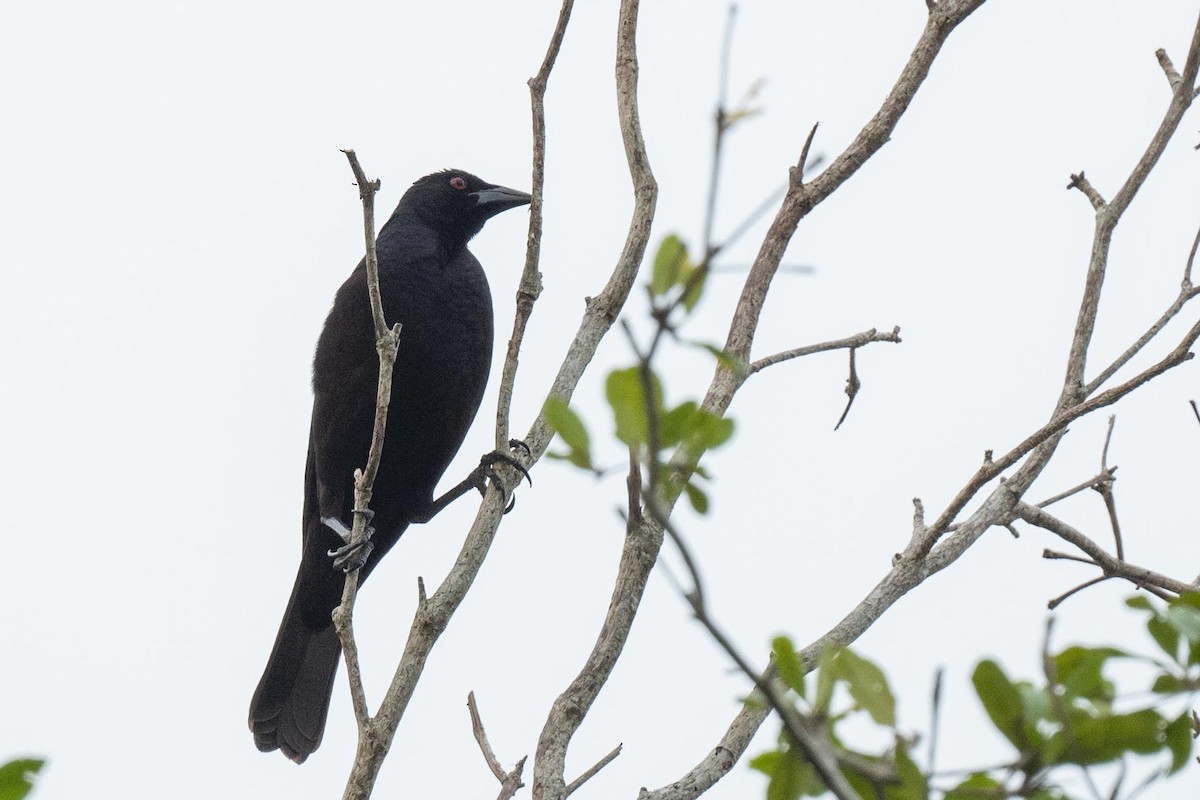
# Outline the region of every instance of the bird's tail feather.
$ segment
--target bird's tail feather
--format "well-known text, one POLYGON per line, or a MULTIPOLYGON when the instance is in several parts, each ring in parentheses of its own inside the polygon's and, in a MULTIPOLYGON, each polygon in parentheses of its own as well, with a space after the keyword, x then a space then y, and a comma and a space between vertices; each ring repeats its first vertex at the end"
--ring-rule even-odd
POLYGON ((324 729, 341 650, 335 628, 330 623, 317 631, 306 625, 300 610, 291 603, 281 625, 274 648, 250 706, 249 725, 258 749, 265 752, 280 749, 292 760, 300 764, 319 746, 324 729))

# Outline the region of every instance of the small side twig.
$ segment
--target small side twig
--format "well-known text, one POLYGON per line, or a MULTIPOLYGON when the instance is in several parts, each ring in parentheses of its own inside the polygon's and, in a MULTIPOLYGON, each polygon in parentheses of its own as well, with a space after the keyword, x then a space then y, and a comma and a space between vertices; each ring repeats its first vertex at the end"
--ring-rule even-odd
POLYGON ((792 180, 798 185, 803 185, 804 175, 808 167, 808 159, 811 146, 820 123, 816 121, 810 130, 803 145, 799 160, 791 175, 792 180))
POLYGON ((1036 504, 1040 508, 1046 508, 1071 496, 1088 489, 1094 489, 1101 483, 1110 479, 1117 468, 1115 466, 1110 469, 1084 481, 1077 485, 1036 504))
POLYGON ((1120 560, 1107 552, 1090 538, 1067 523, 1039 508, 1023 502, 1016 502, 1013 511, 1015 517, 1048 531, 1071 543, 1085 553, 1106 575, 1123 578, 1140 587, 1158 587, 1177 594, 1196 590, 1196 586, 1120 560))
POLYGON ((1160 48, 1155 51, 1155 55, 1164 73, 1167 78, 1172 91, 1176 91, 1181 81, 1181 76, 1175 68, 1165 49, 1160 48))
POLYGON ((1085 177, 1085 173, 1081 170, 1078 174, 1071 174, 1071 179, 1066 188, 1069 189, 1077 189, 1085 195, 1095 210, 1099 211, 1106 207, 1106 202, 1100 194, 1085 177))
POLYGON ((585 783, 597 774, 617 757, 621 754, 623 744, 619 743, 615 748, 602 758, 595 764, 566 786, 563 796, 564 798, 568 797, 585 783))
POLYGON ((943 681, 945 671, 944 667, 939 667, 936 672, 931 698, 931 711, 927 774, 934 774, 940 725, 940 717, 943 681))
POLYGON ((849 348, 849 374, 845 390, 848 397, 847 403, 843 412, 836 424, 834 430, 838 430, 847 417, 853 403, 861 386, 861 382, 857 374, 855 356, 857 348, 849 348))
POLYGON ((750 363, 748 370, 751 375, 768 367, 788 360, 837 349, 854 349, 876 342, 902 343, 899 326, 895 326, 891 331, 880 332, 875 328, 844 338, 801 347, 767 356, 750 363))
POLYGON ((468 694, 467 704, 471 718, 473 735, 491 772, 501 784, 501 789, 497 800, 511 800, 519 789, 524 786, 521 777, 527 757, 522 757, 511 772, 505 772, 499 762, 488 740, 478 709, 473 691, 468 694))
POLYGON ((1055 598, 1047 602, 1047 609, 1054 610, 1073 595, 1085 589, 1111 579, 1116 576, 1103 575, 1096 578, 1090 579, 1055 598))

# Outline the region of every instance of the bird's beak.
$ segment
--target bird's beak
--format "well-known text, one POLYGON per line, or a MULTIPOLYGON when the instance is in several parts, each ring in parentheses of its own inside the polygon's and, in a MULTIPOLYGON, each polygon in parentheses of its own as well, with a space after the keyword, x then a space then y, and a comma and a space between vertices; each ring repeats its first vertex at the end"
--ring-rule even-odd
POLYGON ((485 211, 488 216, 492 216, 508 209, 531 203, 531 195, 521 191, 501 186, 495 186, 474 192, 470 196, 476 199, 475 208, 485 211))

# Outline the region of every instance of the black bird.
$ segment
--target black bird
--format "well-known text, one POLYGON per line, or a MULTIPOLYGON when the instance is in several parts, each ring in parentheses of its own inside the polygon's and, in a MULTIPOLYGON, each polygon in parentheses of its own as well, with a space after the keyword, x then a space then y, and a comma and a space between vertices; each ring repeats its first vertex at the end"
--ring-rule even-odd
MULTIPOLYGON (((493 320, 490 292, 484 271, 466 245, 492 215, 531 202, 529 194, 489 183, 457 169, 421 177, 405 194, 377 237, 381 295, 387 324, 402 323, 383 452, 372 496, 373 556, 360 571, 362 581, 412 522, 423 522, 472 486, 481 487, 487 466, 506 456, 486 456, 471 477, 435 503, 433 490, 462 443, 479 406, 489 373, 493 343, 493 320)), ((318 341, 313 366, 314 401, 305 479, 302 560, 274 647, 250 706, 249 726, 260 751, 278 750, 301 764, 321 743, 341 646, 330 617, 340 602, 345 576, 330 559, 353 522, 353 472, 364 465, 372 436, 379 365, 368 295, 365 262, 361 262, 338 291, 318 341)))

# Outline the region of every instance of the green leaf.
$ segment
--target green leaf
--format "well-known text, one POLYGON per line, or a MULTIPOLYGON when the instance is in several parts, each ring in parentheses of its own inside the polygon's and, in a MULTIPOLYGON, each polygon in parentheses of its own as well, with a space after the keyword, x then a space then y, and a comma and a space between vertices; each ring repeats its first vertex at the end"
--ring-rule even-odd
POLYGON ((989 717, 998 730, 1020 751, 1024 751, 1028 743, 1024 728, 1025 708, 1018 690, 995 661, 985 660, 978 664, 972 675, 972 680, 975 690, 989 717))
POLYGON ((1171 601, 1169 607, 1188 607, 1200 611, 1200 592, 1187 592, 1171 601))
POLYGON ((1088 648, 1080 646, 1073 646, 1067 648, 1054 657, 1055 673, 1058 683, 1063 687, 1067 698, 1079 697, 1110 702, 1113 698, 1113 688, 1111 683, 1103 678, 1102 671, 1106 661, 1111 658, 1123 657, 1128 654, 1114 648, 1088 648))
POLYGON ((734 432, 734 422, 731 418, 720 417, 702 409, 698 409, 693 428, 686 440, 686 447, 690 457, 694 461, 698 460, 704 452, 717 447, 729 440, 734 432))
POLYGON ((818 657, 817 676, 817 688, 814 706, 816 712, 827 717, 831 701, 835 677, 835 672, 833 662, 838 651, 830 647, 824 647, 818 657))
MULTIPOLYGON (((1067 761, 1081 765, 1100 764, 1118 759, 1127 753, 1150 754, 1165 749, 1167 742, 1166 736, 1167 722, 1153 709, 1144 709, 1136 712, 1097 718, 1086 718, 1079 720, 1072 726, 1065 751, 1067 761)), ((1067 735, 1065 731, 1057 733, 1055 737, 1067 735)))
POLYGON ((976 800, 994 796, 998 798, 1005 796, 1002 792, 1003 784, 985 773, 980 772, 971 775, 945 794, 943 800, 976 800))
POLYGON ((1174 694, 1189 691, 1191 687, 1177 676, 1170 674, 1164 673, 1157 676, 1152 685, 1151 691, 1160 694, 1174 694))
POLYGON ((678 236, 673 234, 666 237, 661 243, 654 257, 650 289, 653 296, 662 296, 684 280, 693 268, 684 243, 678 236))
POLYGON ((1155 609, 1152 603, 1143 595, 1135 595, 1125 599, 1125 604, 1132 609, 1142 610, 1154 612, 1155 609))
POLYGON ((1200 611, 1190 605, 1172 601, 1165 613, 1165 620, 1187 640, 1190 645, 1200 642, 1200 611))
POLYGON ((1159 616, 1153 616, 1147 622, 1147 630, 1158 645, 1172 660, 1179 660, 1179 647, 1180 635, 1178 630, 1165 619, 1159 616))
POLYGON ((781 679, 801 697, 805 697, 805 684, 804 680, 806 671, 790 639, 785 636, 778 636, 772 642, 772 653, 781 679))
POLYGON ((567 454, 548 454, 552 457, 563 458, 578 466, 592 470, 590 448, 590 436, 580 417, 570 408, 565 400, 560 397, 553 396, 546 399, 543 409, 544 418, 548 426, 560 436, 569 449, 567 454))
POLYGON ((700 300, 708 278, 708 271, 699 272, 697 268, 689 264, 685 270, 682 282, 685 288, 682 298, 682 302, 686 310, 690 312, 700 300))
POLYGON ((782 754, 776 750, 765 752, 754 757, 749 761, 748 765, 750 768, 769 776, 774 774, 782 754))
POLYGON ((1173 774, 1177 772, 1190 762, 1194 739, 1193 734, 1192 720, 1190 714, 1186 711, 1179 717, 1168 725, 1165 730, 1166 745, 1172 755, 1172 762, 1168 774, 1173 774))
POLYGON ((45 764, 44 759, 28 758, 12 760, 0 766, 0 800, 20 800, 28 795, 33 786, 33 779, 45 764))
POLYGON ((687 401, 662 415, 660 419, 660 427, 659 446, 663 448, 675 446, 694 431, 700 420, 697 402, 687 401))
POLYGON ((866 710, 877 724, 895 727, 895 699, 887 683, 885 675, 875 664, 848 649, 842 651, 835 662, 837 674, 845 680, 850 695, 859 706, 866 710))
POLYGON ((799 753, 789 750, 779 750, 763 753, 750 761, 750 767, 771 777, 767 791, 767 800, 794 800, 802 796, 817 796, 825 793, 825 788, 810 765, 799 753))
POLYGON ((697 513, 701 515, 707 515, 709 508, 709 500, 707 494, 693 483, 689 482, 683 487, 686 493, 690 504, 697 513))
POLYGON ((895 767, 900 780, 900 784, 887 787, 885 794, 886 800, 925 800, 928 796, 928 787, 926 779, 920 768, 916 765, 909 755, 906 747, 898 747, 895 756, 895 767))
MULTIPOLYGON (((613 371, 608 376, 606 383, 606 397, 613 412, 618 439, 633 449, 648 442, 648 426, 646 405, 640 368, 635 366, 626 369, 613 371)), ((654 391, 654 400, 656 409, 661 409, 662 401, 661 384, 652 372, 651 377, 651 385, 654 391)))

